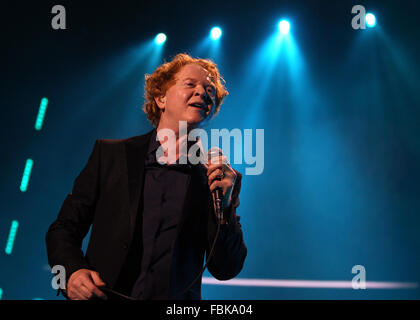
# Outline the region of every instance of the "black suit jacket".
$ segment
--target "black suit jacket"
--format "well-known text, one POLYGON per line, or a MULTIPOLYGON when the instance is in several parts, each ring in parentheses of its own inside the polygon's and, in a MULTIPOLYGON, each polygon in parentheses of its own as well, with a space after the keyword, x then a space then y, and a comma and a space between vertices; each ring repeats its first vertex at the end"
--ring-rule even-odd
MULTIPOLYGON (((66 197, 57 218, 49 228, 46 237, 48 258, 50 266, 59 265, 65 266, 67 279, 78 269, 85 268, 97 271, 110 288, 114 288, 118 279, 132 241, 142 194, 144 173, 144 163, 152 131, 144 135, 119 140, 101 139, 96 140, 93 150, 86 165, 74 182, 73 192, 66 197), (91 236, 85 255, 81 249, 83 239, 92 225, 91 236)), ((177 237, 170 247, 169 260, 153 266, 147 274, 145 299, 201 299, 201 277, 190 290, 181 296, 176 295, 195 279, 203 267, 204 253, 208 254, 216 234, 217 222, 214 212, 211 194, 209 190, 205 166, 195 166, 189 182, 182 215, 177 227, 177 237)), ((233 278, 241 271, 247 252, 236 209, 239 205, 239 193, 241 185, 241 174, 237 172, 238 176, 232 194, 232 205, 225 210, 228 217, 228 225, 221 225, 213 256, 207 266, 209 271, 216 279, 225 280, 233 278)))

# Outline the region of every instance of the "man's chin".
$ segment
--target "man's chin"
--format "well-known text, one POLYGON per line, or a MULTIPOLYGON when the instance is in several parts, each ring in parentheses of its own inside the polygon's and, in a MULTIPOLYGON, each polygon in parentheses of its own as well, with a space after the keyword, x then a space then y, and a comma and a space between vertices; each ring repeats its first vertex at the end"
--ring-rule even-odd
POLYGON ((200 127, 204 124, 207 123, 208 120, 205 118, 199 117, 201 118, 191 118, 186 120, 189 128, 195 128, 200 127))
POLYGON ((202 121, 197 122, 195 121, 192 122, 188 121, 187 124, 189 130, 196 128, 198 128, 202 127, 203 123, 202 121))

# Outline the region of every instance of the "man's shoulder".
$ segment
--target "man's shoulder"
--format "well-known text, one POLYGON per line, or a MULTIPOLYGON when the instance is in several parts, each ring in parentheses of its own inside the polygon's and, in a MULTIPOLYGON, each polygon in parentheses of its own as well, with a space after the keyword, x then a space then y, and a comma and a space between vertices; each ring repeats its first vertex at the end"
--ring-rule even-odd
POLYGON ((110 146, 120 145, 133 144, 144 142, 148 141, 153 130, 150 131, 144 134, 120 139, 116 139, 102 138, 98 139, 98 141, 101 145, 110 146))

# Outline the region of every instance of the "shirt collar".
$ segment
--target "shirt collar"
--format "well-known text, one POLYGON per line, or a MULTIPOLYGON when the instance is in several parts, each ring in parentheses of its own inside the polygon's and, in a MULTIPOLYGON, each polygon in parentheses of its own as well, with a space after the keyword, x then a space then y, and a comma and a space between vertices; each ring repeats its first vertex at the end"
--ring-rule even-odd
MULTIPOLYGON (((157 135, 157 131, 158 130, 154 129, 150 137, 151 141, 150 139, 148 150, 148 155, 152 155, 155 157, 156 152, 157 150, 161 145, 160 141, 156 139, 157 135)), ((192 141, 187 141, 187 153, 188 153, 189 148, 196 143, 197 143, 200 150, 200 156, 204 158, 207 154, 204 150, 202 143, 200 139, 199 138, 196 142, 192 141)), ((181 154, 180 157, 185 157, 189 158, 187 154, 181 154)))

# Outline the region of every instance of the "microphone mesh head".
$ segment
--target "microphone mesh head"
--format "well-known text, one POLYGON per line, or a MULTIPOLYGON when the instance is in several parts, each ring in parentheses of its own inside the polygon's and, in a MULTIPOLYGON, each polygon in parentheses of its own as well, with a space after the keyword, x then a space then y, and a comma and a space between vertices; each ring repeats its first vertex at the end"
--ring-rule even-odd
MULTIPOLYGON (((212 147, 208 152, 208 162, 210 162, 211 158, 220 157, 218 156, 223 156, 223 150, 218 147, 212 147)), ((226 159, 224 158, 223 157, 222 163, 228 163, 226 159)))
POLYGON ((213 148, 209 149, 208 154, 208 160, 209 160, 213 157, 217 157, 221 155, 223 155, 223 153, 221 149, 217 147, 211 147, 213 148))

